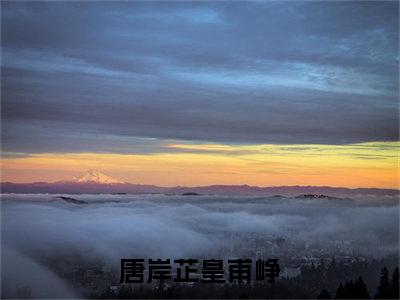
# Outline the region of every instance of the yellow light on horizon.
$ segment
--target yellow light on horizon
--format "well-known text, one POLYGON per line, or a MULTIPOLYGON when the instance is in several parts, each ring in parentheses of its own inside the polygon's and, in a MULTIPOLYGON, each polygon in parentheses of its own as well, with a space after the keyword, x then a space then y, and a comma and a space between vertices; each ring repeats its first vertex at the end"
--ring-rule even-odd
POLYGON ((26 157, 2 158, 2 181, 26 182, 39 181, 52 181, 67 179, 88 169, 95 169, 128 182, 168 186, 185 185, 190 186, 216 184, 245 184, 262 186, 285 185, 321 185, 355 187, 399 188, 399 142, 376 142, 345 145, 278 145, 274 144, 256 145, 196 144, 165 144, 167 151, 160 153, 138 154, 78 153, 67 153, 63 154, 53 153, 33 154, 26 157))

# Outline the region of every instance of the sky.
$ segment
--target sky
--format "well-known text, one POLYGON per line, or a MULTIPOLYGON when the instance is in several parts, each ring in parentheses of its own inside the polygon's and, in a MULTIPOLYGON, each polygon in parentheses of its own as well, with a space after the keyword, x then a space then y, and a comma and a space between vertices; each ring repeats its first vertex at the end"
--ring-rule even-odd
POLYGON ((399 2, 374 2, 282 2, 88 2, 13 2, 1 1, 1 96, 2 181, 22 182, 63 180, 78 175, 88 169, 95 169, 124 181, 169 186, 181 185, 246 184, 263 186, 282 185, 314 185, 399 188, 399 70, 399 2))

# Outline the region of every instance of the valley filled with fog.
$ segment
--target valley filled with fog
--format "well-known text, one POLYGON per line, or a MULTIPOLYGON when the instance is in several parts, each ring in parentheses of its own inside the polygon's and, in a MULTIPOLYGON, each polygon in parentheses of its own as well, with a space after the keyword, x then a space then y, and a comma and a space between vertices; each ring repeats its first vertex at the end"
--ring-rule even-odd
MULTIPOLYGON (((317 198, 258 197, 155 195, 62 195, 38 194, 3 194, 1 215, 2 253, 2 284, 11 294, 24 283, 36 285, 32 278, 42 277, 55 286, 59 284, 62 296, 72 296, 75 292, 60 274, 67 273, 70 266, 101 264, 106 269, 118 274, 120 258, 219 258, 224 259, 234 257, 253 258, 259 253, 268 258, 280 258, 284 272, 286 267, 294 268, 313 263, 317 264, 323 259, 329 260, 333 257, 340 261, 380 259, 387 257, 398 257, 399 247, 399 201, 394 197, 361 199, 317 198)), ((40 279, 36 288, 40 290, 40 279)))

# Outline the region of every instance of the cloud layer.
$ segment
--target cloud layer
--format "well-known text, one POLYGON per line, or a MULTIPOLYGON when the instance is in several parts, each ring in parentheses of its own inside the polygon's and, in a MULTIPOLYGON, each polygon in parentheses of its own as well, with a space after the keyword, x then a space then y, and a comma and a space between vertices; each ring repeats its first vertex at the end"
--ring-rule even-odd
MULTIPOLYGON (((116 263, 123 256, 170 257, 197 256, 214 251, 219 251, 231 243, 230 235, 239 233, 248 236, 255 234, 264 234, 274 236, 286 236, 295 233, 295 240, 306 242, 322 242, 340 240, 350 241, 355 249, 366 255, 379 256, 398 252, 398 201, 394 199, 376 199, 352 201, 340 200, 312 200, 248 197, 199 196, 194 198, 181 196, 87 195, 74 196, 80 200, 88 201, 88 205, 77 205, 57 200, 54 195, 3 195, 4 204, 2 210, 2 246, 7 246, 36 258, 55 255, 71 256, 78 253, 85 259, 100 258, 104 261, 116 263)), ((240 240, 234 243, 244 242, 240 240)))
POLYGON ((2 10, 2 117, 4 149, 10 152, 34 153, 47 152, 151 152, 157 150, 157 144, 166 140, 207 141, 223 143, 311 143, 336 144, 373 141, 392 141, 398 139, 398 2, 300 3, 251 2, 241 3, 151 3, 135 2, 107 3, 3 2, 2 10))
POLYGON ((318 247, 333 250, 343 241, 349 244, 354 251, 369 258, 399 254, 399 231, 398 198, 350 200, 311 200, 253 197, 198 196, 194 197, 154 195, 139 196, 129 195, 86 195, 72 196, 89 203, 81 205, 64 202, 54 195, 36 194, 27 195, 9 194, 2 196, 1 231, 2 279, 3 295, 13 296, 15 291, 26 285, 31 285, 35 296, 74 297, 74 293, 54 272, 67 270, 55 270, 45 262, 57 260, 61 265, 82 266, 100 261, 108 268, 118 273, 120 258, 225 258, 229 256, 254 257, 256 250, 269 255, 271 243, 261 241, 256 248, 248 238, 259 236, 268 236, 269 240, 282 236, 286 238, 285 249, 304 249, 305 242, 311 245, 317 243, 318 247))

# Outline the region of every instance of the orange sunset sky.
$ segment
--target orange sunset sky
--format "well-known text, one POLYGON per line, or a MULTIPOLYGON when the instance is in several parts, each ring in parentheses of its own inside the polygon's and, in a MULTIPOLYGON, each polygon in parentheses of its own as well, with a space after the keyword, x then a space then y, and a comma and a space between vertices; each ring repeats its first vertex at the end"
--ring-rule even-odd
POLYGON ((70 153, 47 153, 18 157, 9 157, 2 160, 2 180, 16 182, 53 181, 69 179, 89 169, 94 169, 127 182, 168 186, 182 185, 189 186, 219 184, 245 184, 263 186, 294 185, 321 185, 351 187, 399 188, 398 149, 399 143, 393 142, 367 143, 337 146, 329 145, 257 145, 235 146, 216 144, 169 144, 165 146, 170 152, 147 154, 70 153))

